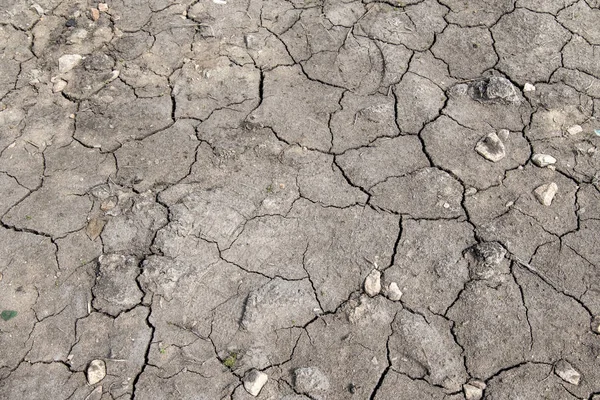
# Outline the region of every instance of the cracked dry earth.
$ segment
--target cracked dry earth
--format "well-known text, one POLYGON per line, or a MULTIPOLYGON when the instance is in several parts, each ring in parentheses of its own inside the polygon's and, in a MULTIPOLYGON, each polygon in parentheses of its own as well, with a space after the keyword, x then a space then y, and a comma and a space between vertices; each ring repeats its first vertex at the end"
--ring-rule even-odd
POLYGON ((105 3, 76 0, 3 0, 0 12, 0 243, 0 399, 321 399, 600 399, 600 130, 600 28, 599 0, 116 0, 105 3))

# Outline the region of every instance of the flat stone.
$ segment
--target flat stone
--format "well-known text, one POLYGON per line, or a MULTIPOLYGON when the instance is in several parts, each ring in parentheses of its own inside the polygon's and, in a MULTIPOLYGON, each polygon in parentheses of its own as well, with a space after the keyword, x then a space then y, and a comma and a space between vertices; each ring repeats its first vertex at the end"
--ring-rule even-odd
POLYGON ((98 6, 98 10, 101 12, 107 12, 109 8, 107 3, 99 3, 98 6))
POLYGON ((558 186, 553 182, 551 182, 540 186, 534 190, 534 194, 538 201, 542 204, 546 206, 550 206, 558 190, 558 186))
POLYGON ((396 282, 391 282, 387 288, 386 293, 386 297, 391 300, 394 301, 399 301, 401 298, 403 294, 401 290, 399 288, 396 282))
POLYGON ((255 369, 253 369, 246 373, 243 379, 243 384, 246 391, 253 396, 258 396, 261 390, 268 380, 267 374, 255 369))
POLYGON ((82 61, 83 57, 78 54, 69 54, 59 57, 59 73, 65 73, 70 71, 78 65, 82 61))
POLYGON ((523 90, 525 92, 531 92, 536 90, 536 88, 533 84, 529 83, 525 83, 523 90))
POLYGON ((104 361, 96 359, 92 361, 89 365, 87 369, 87 377, 89 385, 93 385, 103 380, 106 375, 106 365, 104 361))
POLYGON ((496 133, 490 133, 484 137, 476 144, 475 150, 483 157, 488 160, 492 162, 497 162, 503 159, 506 155, 505 146, 496 133))
POLYGON ((575 385, 579 385, 581 377, 581 374, 577 370, 572 367, 570 363, 565 360, 561 360, 557 362, 554 368, 554 372, 562 379, 566 382, 575 385))
POLYGON ((372 297, 380 293, 381 289, 381 275, 380 271, 375 268, 369 274, 366 278, 364 282, 364 289, 367 294, 372 297))
POLYGON ((553 157, 549 155, 545 154, 537 153, 532 156, 532 162, 537 166, 542 168, 555 164, 557 160, 553 157))

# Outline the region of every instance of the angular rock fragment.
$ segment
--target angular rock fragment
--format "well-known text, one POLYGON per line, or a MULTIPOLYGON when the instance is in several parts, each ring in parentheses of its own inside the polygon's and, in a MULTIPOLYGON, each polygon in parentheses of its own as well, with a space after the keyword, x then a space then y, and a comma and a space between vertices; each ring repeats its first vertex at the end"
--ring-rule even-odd
POLYGON ((531 92, 536 90, 536 88, 533 84, 529 83, 525 83, 523 90, 525 92, 531 92))
POLYGON ((545 154, 537 153, 532 156, 532 162, 537 166, 541 168, 547 167, 547 166, 555 164, 557 160, 553 157, 549 155, 545 154))
POLYGON ((468 94, 475 100, 486 102, 503 102, 516 104, 520 103, 520 99, 514 86, 508 79, 501 77, 496 77, 491 77, 476 81, 469 85, 468 94))
POLYGON ((463 384, 463 389, 465 397, 466 400, 481 400, 483 396, 483 390, 480 388, 470 384, 465 384, 464 386, 463 384))
POLYGON ((93 385, 103 380, 106 375, 106 365, 104 361, 96 359, 92 361, 89 365, 87 369, 87 378, 89 385, 93 385))
POLYGON ((364 284, 364 289, 367 294, 372 297, 380 293, 381 289, 381 274, 379 270, 373 269, 366 278, 364 284))
POLYGON ((75 54, 66 54, 68 55, 64 55, 59 58, 59 71, 60 73, 64 73, 68 72, 74 68, 80 63, 83 58, 81 55, 75 54))
POLYGON ((102 12, 107 12, 109 8, 107 3, 99 3, 98 6, 98 10, 102 12))
POLYGON ((558 190, 558 186, 553 182, 551 182, 540 186, 534 190, 534 194, 538 201, 542 204, 546 206, 550 206, 558 190))
POLYGON ((503 159, 506 155, 505 146, 496 133, 489 133, 478 142, 475 149, 481 156, 488 160, 492 162, 497 162, 503 159))
POLYGON ((267 374, 256 369, 252 369, 244 376, 243 380, 243 384, 246 391, 253 396, 258 396, 263 386, 267 383, 268 379, 267 374))
POLYGON ((304 368, 299 368, 294 371, 294 387, 296 392, 308 395, 312 397, 326 393, 330 388, 330 384, 327 376, 316 367, 302 367, 304 368))
POLYGON ((580 125, 573 125, 567 129, 567 133, 570 135, 575 135, 580 133, 584 130, 583 129, 580 125))
POLYGON ((561 360, 556 363, 554 368, 554 372, 563 380, 574 385, 579 385, 580 379, 581 379, 581 375, 577 370, 573 368, 571 364, 565 360, 561 360))
POLYGON ((399 288, 396 282, 391 282, 387 288, 385 293, 387 298, 393 301, 399 301, 401 298, 403 294, 401 290, 399 288))

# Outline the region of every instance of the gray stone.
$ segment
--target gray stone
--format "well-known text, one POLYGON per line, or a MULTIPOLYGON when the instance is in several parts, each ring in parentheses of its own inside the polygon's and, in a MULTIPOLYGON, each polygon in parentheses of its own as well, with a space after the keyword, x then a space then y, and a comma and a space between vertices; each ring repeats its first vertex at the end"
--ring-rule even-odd
POLYGON ((476 144, 475 150, 483 157, 488 160, 493 162, 497 162, 503 159, 506 155, 505 146, 496 133, 490 133, 484 137, 476 144))
POLYGON ((555 364, 554 368, 554 372, 563 380, 573 385, 579 385, 581 379, 581 375, 570 363, 565 360, 560 360, 555 364))

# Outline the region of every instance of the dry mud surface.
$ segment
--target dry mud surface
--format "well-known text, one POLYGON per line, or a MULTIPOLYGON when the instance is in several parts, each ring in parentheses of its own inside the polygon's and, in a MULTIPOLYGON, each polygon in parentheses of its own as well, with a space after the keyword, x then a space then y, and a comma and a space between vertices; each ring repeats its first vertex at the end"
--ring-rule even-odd
POLYGON ((273 399, 277 400, 394 399, 600 399, 600 23, 600 0, 112 0, 106 3, 76 0, 3 0, 0 9, 0 324, 0 399, 273 399))

